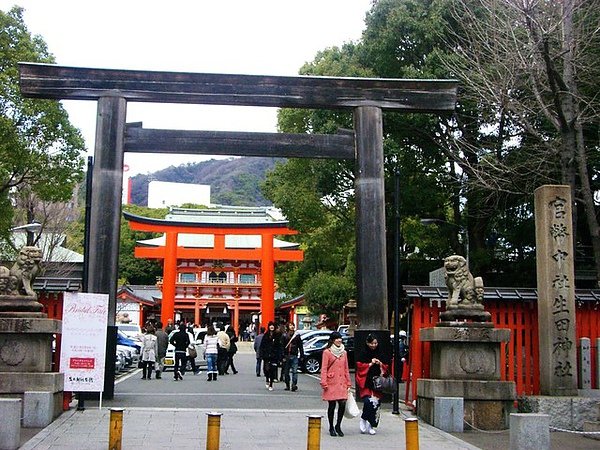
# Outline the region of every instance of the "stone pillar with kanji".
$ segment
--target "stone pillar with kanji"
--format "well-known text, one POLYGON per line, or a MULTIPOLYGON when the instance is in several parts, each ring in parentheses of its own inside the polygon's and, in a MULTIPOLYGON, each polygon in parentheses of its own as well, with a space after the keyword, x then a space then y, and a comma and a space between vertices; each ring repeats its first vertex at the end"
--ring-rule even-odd
POLYGON ((569 186, 561 185, 545 185, 535 190, 536 255, 538 302, 540 378, 540 391, 542 395, 557 396, 577 396, 577 371, 576 358, 577 354, 576 341, 574 255, 571 190, 569 186))

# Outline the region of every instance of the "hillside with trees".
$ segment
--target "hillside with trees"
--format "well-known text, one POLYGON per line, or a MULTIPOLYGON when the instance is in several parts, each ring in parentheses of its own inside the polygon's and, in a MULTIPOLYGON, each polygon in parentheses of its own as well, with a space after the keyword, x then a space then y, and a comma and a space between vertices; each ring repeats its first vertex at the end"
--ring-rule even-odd
POLYGON ((196 184, 205 184, 211 186, 211 203, 216 204, 239 206, 268 206, 272 203, 265 198, 260 189, 260 185, 264 180, 268 171, 273 169, 278 161, 283 163, 284 159, 275 158, 244 157, 246 158, 213 159, 197 163, 174 166, 149 174, 142 174, 132 177, 132 190, 131 195, 133 204, 141 206, 147 206, 148 186, 149 182, 153 180, 159 181, 196 184))

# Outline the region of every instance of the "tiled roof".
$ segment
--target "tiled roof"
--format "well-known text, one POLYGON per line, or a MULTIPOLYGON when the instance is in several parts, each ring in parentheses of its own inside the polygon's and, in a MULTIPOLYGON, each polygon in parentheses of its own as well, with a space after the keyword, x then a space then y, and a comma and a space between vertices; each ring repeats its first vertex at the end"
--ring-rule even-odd
POLYGON ((35 291, 42 292, 75 292, 80 290, 82 284, 80 278, 62 278, 38 277, 34 279, 33 288, 35 291))
POLYGON ((285 308, 297 305, 303 302, 304 300, 304 294, 302 294, 298 296, 289 300, 282 302, 279 306, 279 308, 285 308))
POLYGON ((124 291, 128 292, 132 296, 140 299, 147 302, 154 303, 158 300, 162 300, 162 294, 161 290, 154 285, 123 285, 119 287, 117 294, 118 294, 124 291))
MULTIPOLYGON (((66 239, 66 235, 55 233, 42 233, 37 244, 36 245, 43 251, 43 262, 50 262, 75 263, 82 263, 84 259, 83 255, 62 246, 66 239)), ((16 231, 12 233, 11 238, 15 246, 18 248, 25 246, 27 242, 27 233, 24 231, 16 231)))
POLYGON ((215 208, 200 209, 182 208, 171 208, 170 212, 165 218, 166 220, 173 221, 219 224, 261 224, 286 221, 280 212, 274 208, 266 207, 243 207, 219 206, 215 208))
MULTIPOLYGON (((484 287, 484 300, 522 300, 537 301, 537 289, 533 288, 510 288, 504 287, 500 288, 492 287, 484 287)), ((442 299, 445 300, 448 296, 448 289, 441 287, 419 286, 403 286, 408 298, 424 298, 434 300, 442 299)), ((575 292, 575 301, 600 301, 600 290, 586 289, 577 289, 575 292)))

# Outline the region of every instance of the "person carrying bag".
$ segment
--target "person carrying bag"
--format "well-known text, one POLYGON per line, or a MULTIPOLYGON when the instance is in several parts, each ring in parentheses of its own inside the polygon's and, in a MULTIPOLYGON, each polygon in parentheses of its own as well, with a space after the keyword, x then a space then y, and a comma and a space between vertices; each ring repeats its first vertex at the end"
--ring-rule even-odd
POLYGON ((373 335, 369 334, 366 340, 366 347, 362 352, 358 353, 359 357, 356 363, 356 382, 359 388, 359 396, 362 400, 363 406, 359 427, 362 434, 366 434, 375 435, 377 427, 379 423, 380 409, 380 402, 384 392, 380 389, 381 385, 376 386, 374 380, 388 373, 388 366, 381 361, 381 351, 378 344, 377 338, 373 335))

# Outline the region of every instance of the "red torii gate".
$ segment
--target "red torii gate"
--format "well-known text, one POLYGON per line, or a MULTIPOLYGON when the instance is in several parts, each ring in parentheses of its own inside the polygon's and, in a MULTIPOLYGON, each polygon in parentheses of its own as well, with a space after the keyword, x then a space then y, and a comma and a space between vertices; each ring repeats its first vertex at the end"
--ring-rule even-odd
POLYGON ((276 261, 303 261, 303 250, 285 250, 274 248, 273 241, 275 235, 291 235, 299 233, 289 228, 285 221, 262 224, 219 224, 173 221, 143 217, 124 212, 124 216, 132 230, 148 232, 165 233, 165 247, 135 247, 135 258, 160 259, 164 260, 161 318, 163 324, 174 317, 174 305, 178 259, 213 259, 261 261, 261 307, 262 315, 261 322, 263 326, 274 320, 274 300, 275 288, 274 269, 276 261), (185 248, 177 245, 179 233, 192 234, 214 234, 214 248, 185 248), (225 235, 261 235, 261 249, 233 249, 225 247, 225 235))

